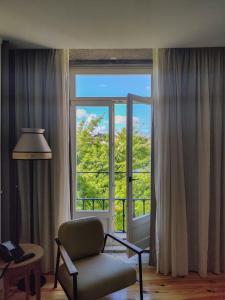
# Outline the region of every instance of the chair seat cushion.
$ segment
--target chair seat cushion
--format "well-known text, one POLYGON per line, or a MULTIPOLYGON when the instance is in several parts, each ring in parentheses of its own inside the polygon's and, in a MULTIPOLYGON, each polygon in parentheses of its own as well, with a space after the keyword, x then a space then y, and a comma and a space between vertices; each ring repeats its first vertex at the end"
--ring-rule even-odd
MULTIPOLYGON (((78 297, 77 299, 82 300, 91 300, 99 298, 124 288, 136 282, 136 270, 129 264, 119 259, 106 254, 100 254, 95 256, 87 257, 83 259, 76 260, 75 264, 78 271, 77 281, 78 297)), ((69 296, 73 299, 73 283, 72 276, 69 275, 66 268, 64 264, 60 266, 58 274, 58 278, 61 284, 66 291, 69 296)))

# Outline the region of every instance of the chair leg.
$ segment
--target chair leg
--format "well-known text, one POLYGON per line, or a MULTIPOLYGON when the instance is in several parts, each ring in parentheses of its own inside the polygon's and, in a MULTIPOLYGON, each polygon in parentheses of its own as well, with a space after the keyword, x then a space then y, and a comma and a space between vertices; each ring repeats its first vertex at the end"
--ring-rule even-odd
POLYGON ((142 271, 142 260, 141 253, 138 254, 139 270, 139 279, 140 295, 140 300, 143 300, 143 286, 142 271))
POLYGON ((77 275, 73 275, 73 300, 77 300, 77 275))
POLYGON ((103 248, 101 252, 104 253, 106 243, 108 235, 107 237, 107 234, 105 234, 104 241, 103 248))
POLYGON ((60 258, 60 250, 58 245, 57 254, 56 262, 55 275, 54 284, 54 288, 57 288, 57 282, 58 280, 57 279, 59 266, 60 258))

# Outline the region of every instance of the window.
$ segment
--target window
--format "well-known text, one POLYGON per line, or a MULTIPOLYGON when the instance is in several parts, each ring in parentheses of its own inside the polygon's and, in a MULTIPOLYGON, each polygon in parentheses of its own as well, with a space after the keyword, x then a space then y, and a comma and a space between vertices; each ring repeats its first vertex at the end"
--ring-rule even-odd
POLYGON ((75 97, 126 97, 128 93, 130 93, 145 97, 150 97, 151 93, 151 74, 78 74, 74 76, 75 81, 74 83, 76 88, 75 91, 75 97))
POLYGON ((131 194, 133 209, 132 217, 137 218, 150 214, 150 200, 151 196, 150 185, 151 177, 150 170, 151 124, 152 108, 150 104, 152 77, 150 68, 114 68, 91 69, 84 67, 71 70, 71 84, 70 88, 71 100, 72 155, 73 167, 73 200, 75 216, 96 215, 108 224, 113 223, 109 227, 117 232, 127 232, 127 185, 128 171, 127 142, 128 138, 127 131, 128 113, 127 109, 128 93, 143 97, 145 103, 133 102, 132 107, 133 112, 129 119, 133 129, 132 134, 133 141, 130 146, 133 150, 133 156, 129 163, 134 166, 132 170, 133 178, 133 190, 131 194))

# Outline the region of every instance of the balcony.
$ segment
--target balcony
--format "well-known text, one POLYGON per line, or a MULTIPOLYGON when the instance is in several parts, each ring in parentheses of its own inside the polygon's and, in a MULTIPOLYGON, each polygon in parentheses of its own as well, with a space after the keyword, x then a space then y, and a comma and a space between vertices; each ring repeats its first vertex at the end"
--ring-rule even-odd
MULTIPOLYGON (((126 233, 126 226, 127 212, 126 208, 127 204, 127 199, 115 198, 114 201, 114 226, 115 232, 120 233, 126 233)), ((104 211, 109 209, 109 199, 105 198, 78 198, 77 200, 78 206, 78 210, 87 211, 104 211)), ((151 213, 150 212, 150 199, 144 199, 136 198, 138 199, 133 199, 134 214, 134 218, 137 217, 151 213)))

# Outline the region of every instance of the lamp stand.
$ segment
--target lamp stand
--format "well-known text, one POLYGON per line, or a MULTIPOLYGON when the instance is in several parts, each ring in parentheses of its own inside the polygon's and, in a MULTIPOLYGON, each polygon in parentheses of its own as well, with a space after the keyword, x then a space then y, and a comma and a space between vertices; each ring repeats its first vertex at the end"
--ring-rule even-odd
MULTIPOLYGON (((30 183, 30 227, 30 237, 31 243, 34 243, 34 211, 33 193, 34 185, 33 181, 34 177, 33 175, 34 167, 34 160, 30 160, 29 163, 30 183)), ((32 296, 35 295, 35 276, 32 271, 29 278, 30 284, 29 289, 32 296)), ((23 278, 18 282, 17 286, 19 290, 24 291, 25 291, 25 279, 23 278)), ((40 275, 40 286, 42 287, 46 282, 46 278, 42 275, 40 275)))
POLYGON ((34 243, 34 223, 33 204, 33 187, 34 189, 33 181, 34 175, 33 177, 34 165, 34 161, 32 160, 30 160, 29 163, 30 182, 30 237, 31 243, 34 243))
MULTIPOLYGON (((31 243, 34 243, 34 201, 33 196, 34 188, 33 190, 34 184, 34 178, 33 174, 34 168, 34 160, 47 160, 52 159, 52 152, 43 134, 44 134, 45 129, 39 128, 22 128, 22 133, 14 149, 13 148, 12 158, 18 160, 29 160, 30 162, 29 168, 30 176, 30 200, 29 198, 30 204, 30 239, 31 243)), ((36 294, 35 293, 35 282, 33 273, 31 273, 30 278, 30 290, 32 295, 36 294)), ((25 289, 25 279, 21 279, 18 284, 18 288, 24 291, 25 289)), ((40 279, 41 287, 46 281, 45 277, 41 275, 40 279)))

